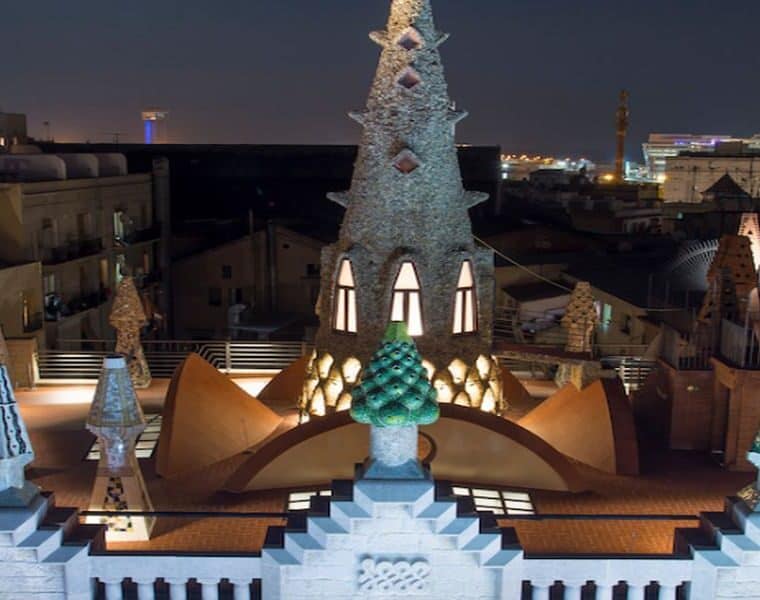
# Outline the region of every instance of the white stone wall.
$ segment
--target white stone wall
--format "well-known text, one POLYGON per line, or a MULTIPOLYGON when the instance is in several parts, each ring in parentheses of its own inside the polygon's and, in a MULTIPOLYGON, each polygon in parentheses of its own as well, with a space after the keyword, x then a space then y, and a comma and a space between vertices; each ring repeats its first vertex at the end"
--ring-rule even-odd
POLYGON ((523 581, 531 582, 533 599, 545 600, 555 582, 563 582, 565 599, 580 599, 583 586, 593 581, 598 600, 612 600, 614 587, 625 582, 629 599, 643 600, 656 582, 660 600, 675 600, 678 588, 684 584, 689 600, 760 600, 760 513, 753 513, 741 502, 734 507, 734 518, 741 532, 717 532, 717 548, 695 550, 692 558, 526 558, 518 547, 503 548, 499 532, 481 532, 479 518, 458 516, 454 501, 435 501, 432 482, 362 481, 356 483, 352 501, 333 499, 328 516, 308 516, 306 531, 287 531, 281 548, 266 548, 260 556, 89 555, 87 544, 65 545, 61 528, 40 526, 49 504, 40 496, 27 509, 0 509, 0 600, 89 600, 95 597, 95 580, 104 584, 106 600, 123 600, 125 579, 137 584, 137 600, 154 600, 156 580, 163 579, 169 586, 171 600, 185 600, 191 579, 202 585, 203 599, 217 599, 220 580, 227 579, 234 585, 234 600, 250 600, 250 581, 261 578, 264 600, 354 600, 358 599, 477 600, 516 600, 521 598, 523 581))
POLYGON ((519 550, 502 551, 500 533, 480 533, 480 519, 457 517, 455 501, 435 502, 432 481, 385 482, 364 480, 355 484, 353 501, 332 501, 330 517, 308 517, 308 531, 301 533, 286 533, 284 549, 267 549, 262 555, 264 598, 275 600, 394 598, 481 600, 501 597, 502 576, 505 566, 522 556, 519 550))
POLYGON ((57 527, 39 527, 48 507, 48 501, 39 495, 27 509, 0 509, 0 600, 88 600, 93 596, 89 574, 89 561, 87 545, 63 545, 63 530, 57 527))

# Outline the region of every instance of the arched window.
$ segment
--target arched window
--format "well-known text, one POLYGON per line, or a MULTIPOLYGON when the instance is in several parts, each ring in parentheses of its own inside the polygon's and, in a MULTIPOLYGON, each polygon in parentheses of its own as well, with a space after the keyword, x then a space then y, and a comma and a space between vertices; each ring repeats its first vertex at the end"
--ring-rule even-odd
POLYGON ((420 284, 413 262, 403 262, 394 284, 393 291, 391 315, 391 321, 406 321, 408 332, 411 336, 423 336, 423 328, 421 304, 420 284))
POLYGON ((454 307, 453 334, 457 335, 464 334, 473 333, 477 331, 478 324, 477 313, 477 302, 472 265, 469 260, 465 260, 462 265, 456 291, 454 307))
POLYGON ((336 331, 348 333, 357 333, 357 312, 355 283, 352 266, 349 259, 343 259, 340 264, 336 285, 333 326, 336 331))

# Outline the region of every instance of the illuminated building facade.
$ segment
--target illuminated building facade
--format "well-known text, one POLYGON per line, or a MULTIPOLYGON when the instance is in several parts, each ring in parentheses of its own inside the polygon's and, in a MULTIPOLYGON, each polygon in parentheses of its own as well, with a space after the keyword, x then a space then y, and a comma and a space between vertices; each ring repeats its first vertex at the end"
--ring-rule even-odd
MULTIPOLYGON (((0 260, 7 269, 0 270, 0 283, 13 281, 13 287, 21 287, 18 303, 0 310, 0 324, 16 346, 24 339, 41 347, 56 348, 59 340, 103 339, 112 334, 108 322, 109 301, 124 272, 134 275, 141 293, 153 307, 163 305, 167 297, 160 274, 166 267, 161 250, 169 239, 159 221, 168 205, 168 197, 156 192, 163 175, 158 163, 153 172, 128 173, 126 158, 120 154, 63 153, 59 154, 0 155, 0 182, 0 207, 0 260)), ((37 349, 32 345, 24 356, 31 356, 37 349)))
POLYGON ((574 159, 569 157, 561 159, 549 156, 536 155, 532 156, 526 155, 509 154, 502 156, 502 180, 521 181, 529 179, 532 173, 541 170, 554 170, 568 174, 579 173, 583 168, 590 175, 596 171, 596 164, 585 158, 574 159))
POLYGON ((361 365, 365 365, 390 320, 404 320, 422 354, 430 377, 442 395, 440 400, 499 413, 502 404, 500 370, 490 353, 493 293, 493 258, 490 251, 475 246, 468 210, 486 199, 486 194, 464 191, 454 141, 456 124, 467 114, 454 108, 448 94, 438 47, 448 37, 435 29, 429 0, 393 1, 387 28, 370 36, 383 50, 365 111, 351 115, 364 129, 350 191, 329 196, 346 209, 338 243, 323 250, 321 292, 317 310, 321 323, 301 400, 303 414, 321 415, 348 408, 361 365))
POLYGON ((666 167, 666 159, 678 156, 680 152, 693 151, 712 151, 718 143, 732 140, 733 136, 723 135, 664 134, 654 133, 649 136, 648 141, 641 145, 647 169, 651 178, 661 182, 665 181, 666 167))

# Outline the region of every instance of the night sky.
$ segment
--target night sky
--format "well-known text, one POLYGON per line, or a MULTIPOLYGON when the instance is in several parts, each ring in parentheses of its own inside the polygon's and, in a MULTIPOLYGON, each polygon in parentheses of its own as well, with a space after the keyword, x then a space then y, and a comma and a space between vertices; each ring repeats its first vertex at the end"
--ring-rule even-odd
MULTIPOLYGON (((390 0, 67 0, 29 0, 3 3, 0 110, 28 113, 31 135, 43 135, 42 121, 49 120, 57 141, 110 141, 110 132, 121 131, 123 140, 140 141, 139 110, 152 105, 171 110, 169 131, 172 142, 225 143, 356 143, 359 129, 344 113, 363 106, 380 50, 365 34, 384 25, 390 0)), ((760 0, 577 0, 433 0, 439 28, 453 34, 442 50, 452 98, 472 115, 459 126, 459 142, 502 145, 505 151, 584 156, 607 162, 614 156, 614 114, 619 88, 628 87, 632 97, 632 128, 627 158, 639 160, 639 144, 650 131, 750 135, 759 131, 760 53, 755 43, 760 14, 760 0)))

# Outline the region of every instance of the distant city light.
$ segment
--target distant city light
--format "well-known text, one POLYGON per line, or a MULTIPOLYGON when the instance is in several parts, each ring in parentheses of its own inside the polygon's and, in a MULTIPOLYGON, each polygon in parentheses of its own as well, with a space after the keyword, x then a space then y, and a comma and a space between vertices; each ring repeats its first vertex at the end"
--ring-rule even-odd
POLYGON ((560 159, 551 156, 535 155, 529 155, 524 154, 504 154, 501 158, 502 179, 519 181, 528 178, 532 172, 540 170, 549 170, 566 171, 572 173, 579 173, 583 168, 588 173, 595 171, 597 165, 585 158, 575 159, 568 157, 560 159))

